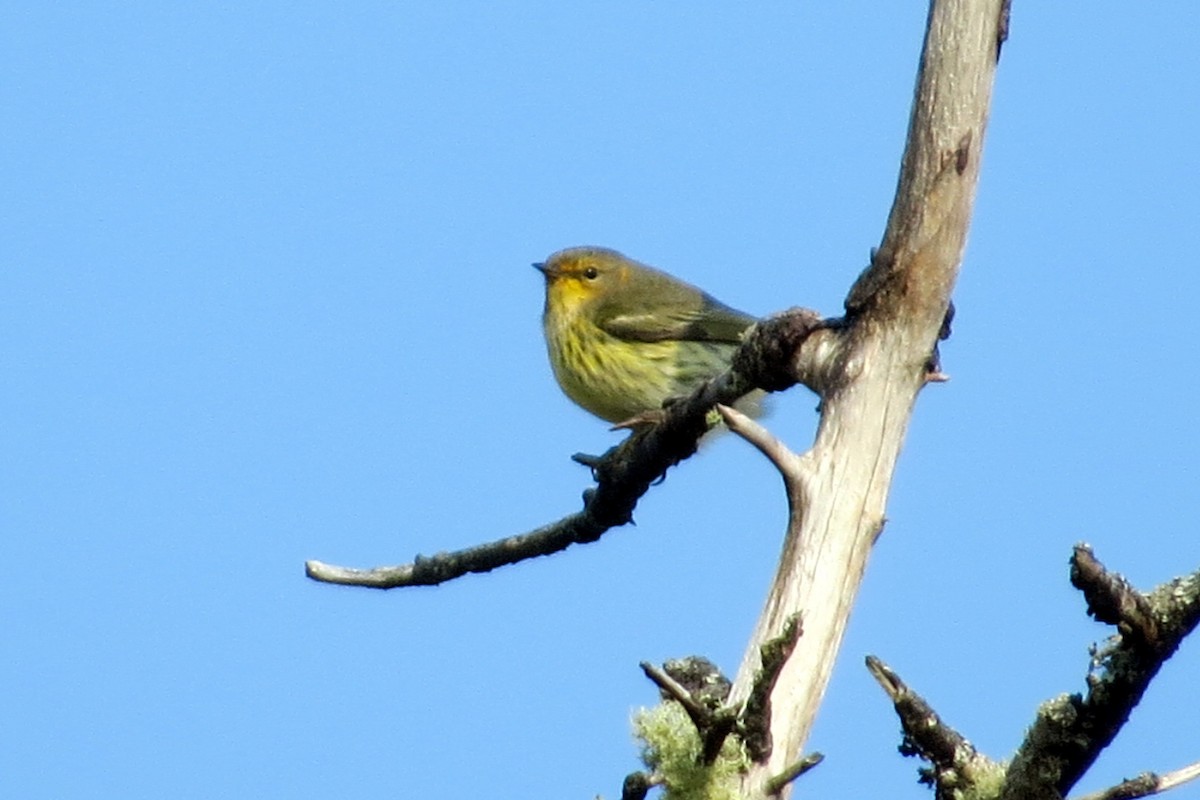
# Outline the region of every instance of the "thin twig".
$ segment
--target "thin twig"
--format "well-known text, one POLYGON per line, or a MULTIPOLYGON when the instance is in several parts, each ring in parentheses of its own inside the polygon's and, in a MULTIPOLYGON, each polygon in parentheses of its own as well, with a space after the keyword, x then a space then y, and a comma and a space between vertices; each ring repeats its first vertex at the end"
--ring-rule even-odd
POLYGON ((774 796, 780 794, 786 786, 822 762, 824 758, 823 753, 815 752, 796 761, 779 774, 769 779, 765 784, 764 793, 769 796, 774 796))
POLYGON ((716 408, 729 430, 741 437, 765 455, 777 469, 786 476, 796 472, 799 460, 798 456, 761 424, 732 406, 718 404, 716 408))
POLYGON ((702 733, 710 726, 712 718, 712 711, 696 700, 692 695, 690 691, 660 668, 644 660, 639 665, 648 678, 673 699, 680 703, 698 730, 702 733))
POLYGON ((1162 775, 1148 772, 1104 790, 1079 797, 1072 800, 1132 800, 1164 792, 1200 777, 1200 761, 1179 769, 1162 775))

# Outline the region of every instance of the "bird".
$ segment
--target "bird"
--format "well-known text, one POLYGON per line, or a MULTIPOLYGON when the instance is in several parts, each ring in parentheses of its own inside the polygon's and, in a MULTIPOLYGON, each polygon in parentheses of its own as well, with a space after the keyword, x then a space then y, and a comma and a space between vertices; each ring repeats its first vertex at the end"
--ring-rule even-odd
POLYGON ((725 371, 748 329, 757 322, 757 318, 722 303, 697 287, 606 247, 584 246, 560 250, 533 265, 545 278, 545 301, 542 320, 547 349, 554 376, 565 395, 588 412, 619 427, 635 427, 662 408, 667 400, 686 396, 704 381, 725 371))

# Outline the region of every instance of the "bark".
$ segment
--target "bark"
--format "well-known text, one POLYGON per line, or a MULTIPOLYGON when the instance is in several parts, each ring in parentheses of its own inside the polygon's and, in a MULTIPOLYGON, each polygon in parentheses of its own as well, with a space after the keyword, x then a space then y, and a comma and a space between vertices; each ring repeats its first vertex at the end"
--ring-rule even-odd
POLYGON ((935 349, 948 315, 950 297, 964 249, 977 181, 1005 8, 1002 0, 935 0, 931 5, 910 125, 895 199, 880 246, 847 298, 845 322, 805 341, 796 354, 794 371, 823 396, 821 418, 814 446, 801 456, 788 453, 754 423, 731 415, 732 425, 772 457, 784 476, 791 512, 779 567, 733 687, 732 702, 745 701, 753 687, 761 645, 780 636, 790 616, 801 613, 805 635, 780 673, 774 690, 770 731, 774 745, 768 759, 754 764, 741 782, 742 797, 765 798, 770 781, 797 761, 820 705, 872 545, 884 526, 887 494, 917 393, 937 375, 935 349))

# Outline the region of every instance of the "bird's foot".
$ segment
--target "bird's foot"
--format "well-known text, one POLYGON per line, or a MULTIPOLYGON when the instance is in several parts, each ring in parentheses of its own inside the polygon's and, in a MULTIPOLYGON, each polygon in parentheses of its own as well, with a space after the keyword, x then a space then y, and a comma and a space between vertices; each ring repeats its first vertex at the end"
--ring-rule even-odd
POLYGON ((626 430, 637 432, 646 430, 663 422, 666 413, 664 409, 653 409, 640 412, 630 418, 616 424, 609 429, 613 431, 626 430))

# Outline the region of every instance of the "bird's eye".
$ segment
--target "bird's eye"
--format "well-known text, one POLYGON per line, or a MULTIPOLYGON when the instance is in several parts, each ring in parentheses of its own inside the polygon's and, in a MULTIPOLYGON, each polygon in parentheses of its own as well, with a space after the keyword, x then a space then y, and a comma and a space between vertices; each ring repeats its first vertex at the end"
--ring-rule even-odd
POLYGON ((583 274, 586 279, 590 280, 594 280, 599 276, 598 270, 594 267, 589 267, 584 270, 583 274))

